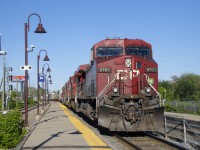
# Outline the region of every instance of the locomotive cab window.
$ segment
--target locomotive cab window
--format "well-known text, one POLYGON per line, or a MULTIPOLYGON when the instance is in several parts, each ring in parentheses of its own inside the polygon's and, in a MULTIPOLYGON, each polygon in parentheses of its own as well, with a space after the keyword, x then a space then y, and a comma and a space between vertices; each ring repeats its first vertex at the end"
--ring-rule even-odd
POLYGON ((129 55, 135 55, 145 57, 150 57, 150 49, 147 47, 127 47, 126 50, 126 54, 129 55))
POLYGON ((117 56, 123 54, 123 48, 121 47, 98 47, 96 50, 96 56, 98 57, 113 56, 117 56))

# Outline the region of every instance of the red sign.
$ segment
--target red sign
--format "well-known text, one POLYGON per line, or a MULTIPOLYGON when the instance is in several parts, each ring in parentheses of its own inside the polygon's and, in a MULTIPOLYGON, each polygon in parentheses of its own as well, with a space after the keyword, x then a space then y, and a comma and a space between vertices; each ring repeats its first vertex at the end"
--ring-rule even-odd
POLYGON ((19 81, 24 80, 25 80, 25 76, 12 76, 12 79, 18 81, 16 80, 21 80, 19 81))

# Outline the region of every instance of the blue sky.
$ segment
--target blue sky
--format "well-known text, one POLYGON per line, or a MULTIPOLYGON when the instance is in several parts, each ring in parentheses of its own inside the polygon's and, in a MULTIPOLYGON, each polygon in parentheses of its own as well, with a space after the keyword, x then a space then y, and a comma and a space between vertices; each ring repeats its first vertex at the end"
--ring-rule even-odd
MULTIPOLYGON (((136 38, 142 39, 152 44, 154 58, 157 62, 159 66, 159 80, 170 80, 173 75, 179 76, 184 73, 191 73, 200 74, 199 64, 200 50, 200 0, 169 0, 165 1, 157 0, 120 0, 116 1, 112 0, 75 0, 71 1, 67 0, 21 0, 17 1, 9 0, 0 0, 0 32, 2 35, 2 50, 7 52, 6 59, 10 67, 13 67, 13 75, 24 75, 24 71, 20 71, 20 66, 24 64, 24 23, 28 22, 28 16, 32 13, 37 13, 41 16, 43 25, 48 34, 35 34, 34 32, 38 23, 38 19, 35 15, 30 18, 30 30, 28 34, 28 38, 29 46, 34 43, 35 47, 34 52, 29 53, 29 65, 33 65, 33 69, 29 72, 31 85, 36 87, 37 83, 37 55, 41 49, 47 50, 50 60, 49 64, 52 70, 51 74, 53 83, 50 87, 51 91, 56 90, 60 90, 69 77, 73 74, 80 64, 84 64, 89 63, 91 46, 107 37, 111 38, 115 37, 135 39, 136 38)), ((41 52, 40 67, 45 63, 42 60, 45 54, 41 52)), ((0 55, 0 64, 2 67, 2 58, 0 55)), ((2 76, 2 70, 0 70, 0 76, 2 76)))

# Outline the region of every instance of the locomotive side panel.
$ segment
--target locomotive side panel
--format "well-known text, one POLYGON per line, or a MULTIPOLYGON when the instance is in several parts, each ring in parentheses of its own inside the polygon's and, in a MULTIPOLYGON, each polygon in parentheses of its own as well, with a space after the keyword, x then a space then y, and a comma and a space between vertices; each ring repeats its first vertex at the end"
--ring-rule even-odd
POLYGON ((85 92, 86 97, 91 97, 89 98, 94 97, 95 97, 96 93, 96 61, 93 61, 92 64, 88 70, 87 69, 86 76, 86 92, 85 90, 86 94, 85 92))

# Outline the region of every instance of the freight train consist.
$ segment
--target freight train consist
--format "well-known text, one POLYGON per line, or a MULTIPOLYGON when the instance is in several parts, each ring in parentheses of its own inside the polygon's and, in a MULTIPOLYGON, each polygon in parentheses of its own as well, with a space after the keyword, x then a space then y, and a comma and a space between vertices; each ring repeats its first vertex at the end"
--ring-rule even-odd
POLYGON ((128 132, 145 131, 156 131, 164 126, 164 107, 161 107, 160 102, 160 97, 158 91, 158 66, 153 57, 151 44, 139 39, 122 39, 117 38, 113 39, 106 39, 94 45, 91 50, 91 59, 89 64, 80 65, 73 75, 69 79, 62 88, 59 98, 64 104, 78 112, 82 113, 93 120, 98 122, 99 126, 109 129, 111 131, 124 131, 128 132))

